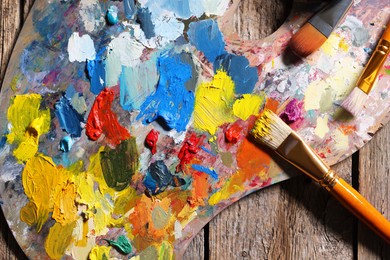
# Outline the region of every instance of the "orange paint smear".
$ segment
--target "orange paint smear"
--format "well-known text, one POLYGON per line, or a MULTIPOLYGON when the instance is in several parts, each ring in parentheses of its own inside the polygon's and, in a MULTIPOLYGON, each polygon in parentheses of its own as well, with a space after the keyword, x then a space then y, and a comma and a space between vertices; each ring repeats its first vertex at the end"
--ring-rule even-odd
POLYGON ((341 132, 345 135, 348 135, 353 133, 356 132, 357 128, 356 130, 356 126, 346 125, 341 125, 339 128, 341 132))

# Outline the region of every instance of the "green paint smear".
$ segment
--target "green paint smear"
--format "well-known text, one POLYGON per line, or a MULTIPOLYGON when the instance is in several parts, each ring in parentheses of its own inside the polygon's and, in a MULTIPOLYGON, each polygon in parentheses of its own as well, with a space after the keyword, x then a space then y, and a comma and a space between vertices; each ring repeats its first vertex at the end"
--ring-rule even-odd
POLYGON ((233 162, 232 154, 227 152, 220 152, 221 158, 223 165, 228 166, 226 167, 231 167, 231 166, 233 162))
POLYGON ((129 184, 130 180, 137 170, 139 166, 139 155, 137 149, 136 142, 135 138, 131 137, 130 139, 124 141, 114 149, 107 147, 100 154, 101 167, 103 172, 104 178, 108 186, 118 191, 125 189, 129 184))
POLYGON ((385 68, 384 70, 385 74, 390 75, 390 68, 385 68))
POLYGON ((120 236, 119 236, 116 242, 111 240, 106 240, 109 244, 115 248, 121 253, 126 255, 131 253, 132 251, 132 246, 130 242, 126 236, 122 235, 120 236))
POLYGON ((320 111, 323 113, 329 111, 332 107, 333 102, 334 98, 334 94, 332 89, 331 88, 327 88, 322 95, 320 101, 320 111))
POLYGON ((159 259, 163 260, 168 259, 172 259, 173 257, 172 247, 167 242, 163 242, 160 249, 159 255, 159 259))

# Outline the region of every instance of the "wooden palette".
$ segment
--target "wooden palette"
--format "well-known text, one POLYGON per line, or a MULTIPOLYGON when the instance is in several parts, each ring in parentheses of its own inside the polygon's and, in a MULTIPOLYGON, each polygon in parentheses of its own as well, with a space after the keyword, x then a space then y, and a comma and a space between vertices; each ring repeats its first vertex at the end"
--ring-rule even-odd
MULTIPOLYGON (((245 94, 257 101, 260 108, 268 106, 283 114, 288 103, 294 102, 302 108, 300 116, 291 125, 331 164, 344 159, 367 142, 380 126, 388 121, 389 83, 385 68, 366 106, 358 118, 351 120, 339 117, 338 106, 352 88, 388 18, 390 10, 384 1, 372 1, 356 4, 323 48, 306 60, 290 63, 285 47, 292 34, 305 20, 310 13, 297 17, 293 16, 277 31, 266 39, 251 41, 241 39, 231 32, 230 17, 240 1, 235 1, 221 16, 214 16, 219 25, 213 29, 222 33, 226 46, 222 51, 248 61, 251 67, 256 68, 258 78, 249 94, 237 87, 226 104, 226 122, 222 122, 212 133, 198 124, 192 111, 184 130, 172 128, 162 115, 154 122, 143 124, 146 115, 137 118, 145 109, 130 109, 134 104, 122 102, 132 94, 121 86, 137 86, 139 93, 143 93, 140 106, 153 94, 161 79, 155 61, 165 49, 170 51, 164 57, 178 57, 173 65, 190 65, 192 78, 185 82, 184 96, 193 94, 195 107, 200 99, 197 92, 203 84, 213 80, 215 66, 211 60, 212 52, 207 55, 185 37, 179 37, 159 45, 146 40, 137 34, 137 21, 125 17, 122 2, 106 2, 97 4, 93 14, 98 22, 83 17, 88 0, 77 3, 36 1, 14 50, 2 89, 0 118, 2 135, 0 153, 3 211, 16 238, 27 255, 32 258, 63 255, 78 258, 86 257, 91 251, 122 258, 138 255, 142 257, 181 255, 191 239, 209 220, 224 208, 250 193, 289 177, 263 148, 255 145, 244 136, 255 119, 238 113, 234 115, 234 105, 245 101, 245 94), (123 74, 132 69, 144 75, 137 82, 121 81, 120 74, 115 85, 108 85, 109 72, 105 72, 104 84, 114 99, 106 114, 113 113, 121 127, 132 136, 116 142, 119 133, 110 137, 109 131, 94 141, 86 135, 90 112, 100 91, 92 93, 93 77, 85 72, 87 62, 71 58, 68 51, 69 40, 76 31, 80 37, 90 35, 98 54, 106 45, 115 48, 114 39, 128 31, 123 39, 142 48, 142 54, 134 64, 119 60, 123 74), (62 206, 48 204, 45 221, 29 218, 31 226, 20 220, 22 209, 35 210, 28 202, 38 203, 34 191, 27 191, 22 176, 34 176, 44 181, 50 169, 60 181, 52 187, 48 186, 47 200, 63 197, 73 199, 68 212, 61 212, 62 206), (128 169, 131 178, 120 184, 110 182, 104 171, 106 156, 122 149, 134 152, 138 154, 134 169, 128 169), (80 135, 64 125, 58 111, 62 101, 74 115, 80 115, 80 135), (109 27, 104 19, 106 11, 111 4, 119 8, 120 23, 109 27), (145 138, 152 128, 160 132, 155 155, 145 145, 145 138), (29 105, 28 123, 20 123, 26 110, 15 105, 26 99, 34 99, 35 110, 29 105), (38 151, 20 155, 20 145, 29 145, 27 136, 38 142, 38 151), (119 246, 112 242, 124 237, 131 244, 131 251, 125 254, 119 246), (170 180, 162 185, 153 174, 158 166, 170 180), (241 132, 237 140, 226 138, 226 131, 234 126, 241 132), (47 245, 55 234, 69 239, 65 246, 59 240, 47 245), (188 162, 179 152, 189 145, 188 162), (47 128, 38 126, 47 117, 50 123, 47 128), (88 189, 94 195, 87 198, 83 192, 88 189), (148 84, 146 77, 155 79, 154 84, 143 86, 148 84), (44 163, 42 170, 30 173, 27 169, 38 169, 44 163)), ((109 53, 102 53, 103 60, 87 58, 108 67, 109 53)), ((212 19, 190 19, 187 23, 196 23, 212 19)), ((238 86, 241 80, 234 78, 233 85, 238 86)), ((294 11, 304 7, 296 2, 294 11)), ((70 201, 57 199, 64 205, 70 201)))

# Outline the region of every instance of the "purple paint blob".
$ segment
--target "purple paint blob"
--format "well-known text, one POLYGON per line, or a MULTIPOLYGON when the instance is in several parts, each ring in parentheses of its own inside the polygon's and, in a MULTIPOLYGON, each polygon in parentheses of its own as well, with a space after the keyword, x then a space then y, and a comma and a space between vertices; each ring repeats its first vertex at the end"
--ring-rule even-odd
POLYGON ((301 102, 296 99, 292 99, 287 105, 284 111, 281 113, 280 118, 287 124, 291 124, 297 121, 298 120, 303 118, 302 112, 303 102, 301 102))

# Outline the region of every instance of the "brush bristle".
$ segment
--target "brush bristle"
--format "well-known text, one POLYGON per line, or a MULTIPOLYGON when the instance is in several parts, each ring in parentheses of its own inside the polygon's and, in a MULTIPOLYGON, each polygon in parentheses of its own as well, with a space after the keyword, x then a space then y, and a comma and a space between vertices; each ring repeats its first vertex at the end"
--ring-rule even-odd
POLYGON ((355 87, 345 100, 342 102, 341 106, 346 110, 356 117, 358 115, 362 108, 366 100, 367 94, 357 87, 355 87))
POLYGON ((263 143, 272 149, 276 150, 288 136, 292 131, 290 127, 286 124, 275 114, 271 110, 265 109, 256 121, 255 125, 251 131, 251 135, 258 141, 263 143))
POLYGON ((302 57, 306 57, 321 47, 321 45, 328 39, 325 36, 309 23, 306 23, 298 32, 293 35, 290 41, 289 46, 293 53, 294 53, 298 56, 302 57))

